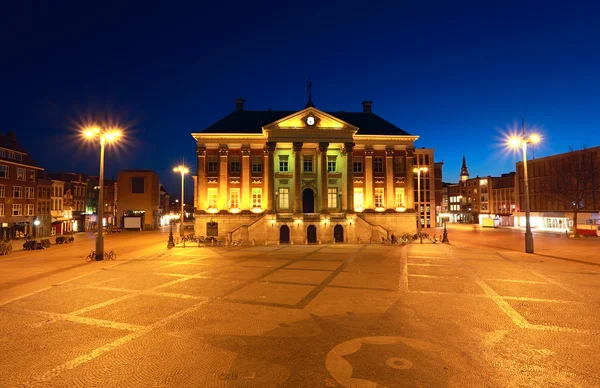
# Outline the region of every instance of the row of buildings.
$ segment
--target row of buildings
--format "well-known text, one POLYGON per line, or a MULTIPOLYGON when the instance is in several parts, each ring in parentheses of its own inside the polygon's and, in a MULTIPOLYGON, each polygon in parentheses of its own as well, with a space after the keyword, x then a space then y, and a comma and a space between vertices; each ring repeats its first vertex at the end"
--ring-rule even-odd
MULTIPOLYGON (((558 231, 573 230, 575 226, 583 231, 597 229, 600 224, 600 147, 593 147, 536 159, 528 160, 528 176, 530 199, 530 220, 533 228, 558 231)), ((517 163, 515 172, 506 173, 498 177, 490 176, 470 178, 465 158, 463 157, 459 183, 443 183, 441 201, 438 205, 438 224, 444 220, 455 223, 474 223, 490 226, 525 226, 525 183, 523 162, 517 163)))
MULTIPOLYGON (((78 173, 48 173, 40 166, 18 141, 14 130, 0 135, 0 212, 1 238, 5 240, 29 237, 46 237, 84 231, 95 231, 98 226, 98 205, 99 178, 78 173)), ((158 227, 169 211, 169 195, 160 183, 157 173, 147 170, 126 170, 118 173, 118 179, 105 179, 103 183, 104 201, 102 208, 102 225, 124 227, 125 220, 136 221, 141 229, 152 229, 158 227)))

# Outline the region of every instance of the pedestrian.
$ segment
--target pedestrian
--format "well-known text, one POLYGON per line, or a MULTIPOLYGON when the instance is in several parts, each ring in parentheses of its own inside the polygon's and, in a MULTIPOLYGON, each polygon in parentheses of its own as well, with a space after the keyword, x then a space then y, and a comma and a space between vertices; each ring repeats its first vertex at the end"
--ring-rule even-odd
POLYGON ((395 244, 395 240, 396 240, 395 236, 392 232, 391 236, 391 240, 392 244, 395 244))

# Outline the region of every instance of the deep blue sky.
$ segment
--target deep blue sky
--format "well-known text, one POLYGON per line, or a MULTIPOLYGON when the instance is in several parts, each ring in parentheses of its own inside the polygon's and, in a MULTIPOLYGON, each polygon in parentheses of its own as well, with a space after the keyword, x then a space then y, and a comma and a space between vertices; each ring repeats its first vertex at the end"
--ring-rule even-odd
POLYGON ((184 158, 194 166, 195 144, 189 133, 201 130, 233 110, 235 97, 245 97, 247 109, 301 110, 306 102, 305 82, 308 76, 313 80, 313 99, 318 109, 361 111, 361 100, 373 100, 373 111, 412 134, 420 135, 417 146, 435 149, 436 160, 444 162, 444 181, 457 181, 464 151, 472 177, 513 171, 517 156, 505 155, 499 145, 501 132, 525 116, 526 126, 540 126, 545 142, 535 150, 535 157, 568 151, 569 144, 576 148, 600 145, 600 48, 599 5, 587 2, 456 2, 301 2, 290 5, 285 2, 195 2, 187 5, 151 2, 48 2, 3 5, 0 28, 2 34, 0 76, 1 131, 15 130, 24 146, 49 171, 81 171, 97 174, 98 150, 83 146, 74 135, 77 121, 109 115, 130 127, 126 146, 107 152, 107 176, 125 168, 147 168, 156 170, 169 191, 178 195, 180 182, 170 169, 184 158))

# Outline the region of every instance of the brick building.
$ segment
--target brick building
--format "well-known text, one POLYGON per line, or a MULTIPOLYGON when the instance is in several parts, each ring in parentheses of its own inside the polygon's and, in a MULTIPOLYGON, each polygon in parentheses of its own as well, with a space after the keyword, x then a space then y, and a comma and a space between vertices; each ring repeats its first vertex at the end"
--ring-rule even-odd
POLYGON ((158 175, 154 171, 148 170, 125 170, 118 173, 118 205, 117 222, 121 227, 128 228, 128 222, 133 220, 125 221, 128 217, 140 220, 140 229, 155 229, 159 226, 160 188, 160 183, 158 175))

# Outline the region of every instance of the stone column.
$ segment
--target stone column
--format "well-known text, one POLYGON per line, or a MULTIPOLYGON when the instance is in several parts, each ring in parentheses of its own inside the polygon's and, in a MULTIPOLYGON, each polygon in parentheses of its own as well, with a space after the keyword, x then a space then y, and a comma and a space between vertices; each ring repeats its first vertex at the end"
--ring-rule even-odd
POLYGON ((415 209, 415 196, 414 198, 415 184, 414 174, 413 170, 414 166, 415 148, 406 148, 406 175, 405 186, 406 208, 409 209, 415 209))
POLYGON ((264 194, 267 194, 267 212, 273 213, 275 208, 274 205, 274 200, 275 196, 274 189, 275 185, 274 184, 274 154, 276 147, 276 142, 267 142, 264 151, 265 166, 264 173, 265 187, 266 189, 264 194))
POLYGON ((301 142, 293 142, 294 162, 294 213, 302 213, 301 188, 301 169, 302 167, 301 154, 303 143, 301 142))
POLYGON ((241 201, 241 210, 250 210, 252 207, 252 194, 250 186, 251 175, 250 166, 251 150, 249 144, 243 144, 241 149, 242 157, 242 174, 241 178, 242 180, 241 201))
POLYGON ((387 209, 395 209, 394 177, 394 167, 393 163, 394 153, 394 147, 386 148, 386 184, 385 201, 387 209))
POLYGON ((220 144, 218 151, 220 156, 219 175, 218 210, 228 210, 229 206, 228 179, 228 146, 224 144, 220 144))
POLYGON ((321 182, 321 200, 320 198, 321 206, 321 213, 328 213, 328 205, 327 201, 328 183, 327 158, 327 149, 330 143, 326 142, 320 142, 319 145, 320 158, 321 182))
POLYGON ((346 153, 347 166, 346 189, 346 208, 347 212, 354 212, 354 205, 353 201, 354 193, 354 184, 353 161, 353 149, 356 143, 345 143, 344 145, 346 153))
POLYGON ((204 212, 207 207, 207 201, 206 178, 206 147, 202 144, 198 144, 196 152, 197 152, 197 177, 196 182, 197 206, 197 210, 204 212))
POLYGON ((364 179, 365 183, 364 196, 364 209, 374 209, 374 201, 373 178, 373 154, 374 152, 372 147, 365 147, 364 153, 365 153, 364 179))

